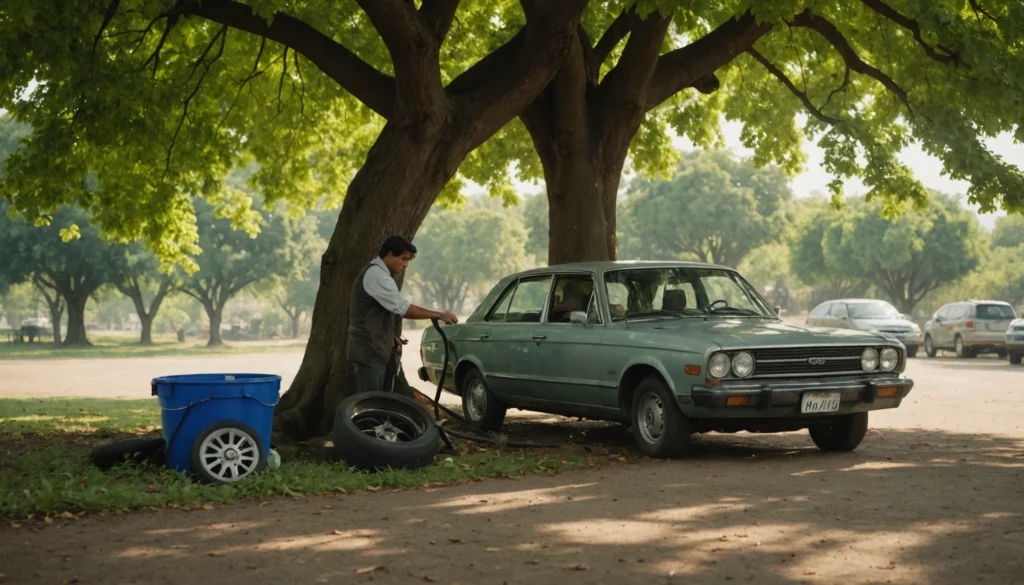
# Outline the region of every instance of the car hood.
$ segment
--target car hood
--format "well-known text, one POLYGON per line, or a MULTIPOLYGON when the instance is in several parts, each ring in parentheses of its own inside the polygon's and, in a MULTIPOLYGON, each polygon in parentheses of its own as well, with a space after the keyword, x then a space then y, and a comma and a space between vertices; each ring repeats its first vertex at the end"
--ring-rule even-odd
POLYGON ((911 321, 900 318, 885 318, 881 319, 856 319, 852 320, 852 325, 858 329, 867 330, 874 328, 903 327, 913 328, 916 324, 911 321))
POLYGON ((875 344, 888 340, 884 335, 855 330, 814 327, 769 320, 737 318, 735 319, 687 319, 638 324, 630 323, 631 328, 644 327, 666 335, 679 335, 691 338, 701 338, 719 345, 724 349, 734 349, 787 346, 842 344, 875 344))

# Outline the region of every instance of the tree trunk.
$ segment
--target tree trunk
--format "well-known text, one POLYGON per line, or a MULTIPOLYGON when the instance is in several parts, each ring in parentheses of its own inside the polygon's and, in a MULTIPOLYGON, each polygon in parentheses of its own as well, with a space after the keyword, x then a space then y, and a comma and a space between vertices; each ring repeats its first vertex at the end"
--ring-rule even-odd
POLYGON ((294 315, 290 315, 292 323, 291 338, 294 339, 298 339, 299 333, 300 319, 302 312, 297 309, 294 315))
POLYGON ((223 307, 215 306, 212 304, 203 304, 209 319, 210 325, 209 338, 207 346, 214 347, 223 345, 221 330, 222 316, 223 307))
POLYGON ((153 316, 140 311, 138 315, 141 327, 141 332, 140 345, 152 345, 152 332, 153 316))
POLYGON ((48 302, 51 317, 53 332, 53 342, 55 346, 60 346, 62 342, 61 329, 61 321, 63 314, 64 308, 58 295, 55 303, 48 302))
POLYGON ((67 303, 68 321, 67 334, 62 345, 66 346, 92 346, 87 337, 84 321, 85 308, 89 297, 88 293, 78 295, 68 295, 71 297, 66 299, 67 303))
POLYGON ((290 388, 282 397, 276 409, 275 427, 294 439, 303 440, 327 434, 332 427, 334 412, 341 401, 352 393, 351 369, 346 357, 348 313, 352 287, 360 270, 376 255, 383 240, 394 233, 412 239, 438 194, 454 172, 462 157, 449 155, 439 162, 437 153, 457 152, 465 149, 454 143, 459 139, 424 136, 422 127, 398 129, 396 123, 389 123, 371 150, 364 165, 358 172, 350 185, 330 243, 321 260, 320 284, 313 311, 311 332, 302 363, 290 388))
POLYGON ((609 172, 605 171, 585 153, 573 153, 566 157, 542 157, 549 204, 549 265, 587 261, 609 261, 617 259, 616 217, 615 208, 620 180, 621 166, 609 172))

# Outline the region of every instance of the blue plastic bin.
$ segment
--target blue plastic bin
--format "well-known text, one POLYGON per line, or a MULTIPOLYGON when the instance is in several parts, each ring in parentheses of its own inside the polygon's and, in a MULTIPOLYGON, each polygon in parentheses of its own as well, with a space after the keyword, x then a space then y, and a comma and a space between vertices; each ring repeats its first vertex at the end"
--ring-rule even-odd
POLYGON ((192 472, 191 457, 193 444, 201 433, 211 425, 221 421, 239 421, 253 428, 261 439, 264 460, 270 447, 274 407, 279 399, 281 376, 267 374, 235 373, 231 374, 194 374, 157 377, 152 380, 152 394, 158 396, 162 412, 163 436, 167 445, 167 466, 177 471, 192 472))

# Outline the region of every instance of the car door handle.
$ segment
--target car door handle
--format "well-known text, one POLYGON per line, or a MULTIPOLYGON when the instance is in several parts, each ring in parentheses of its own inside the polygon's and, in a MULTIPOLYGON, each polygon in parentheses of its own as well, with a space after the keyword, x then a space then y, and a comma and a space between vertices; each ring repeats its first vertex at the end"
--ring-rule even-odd
POLYGON ((479 337, 480 340, 486 340, 490 338, 491 334, 489 333, 484 333, 483 335, 482 333, 479 337))
POLYGON ((547 336, 543 335, 533 335, 532 337, 533 341, 537 342, 542 341, 547 339, 547 336))

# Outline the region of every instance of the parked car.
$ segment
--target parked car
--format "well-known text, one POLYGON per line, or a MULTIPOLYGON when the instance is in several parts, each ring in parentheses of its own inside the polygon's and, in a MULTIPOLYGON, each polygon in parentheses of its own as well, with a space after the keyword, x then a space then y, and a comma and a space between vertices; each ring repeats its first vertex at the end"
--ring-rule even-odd
POLYGON ((994 352, 1001 358, 1007 357, 1005 334, 1010 324, 1017 316, 1012 306, 1007 302, 988 300, 970 300, 950 303, 941 307, 925 325, 925 349, 928 357, 935 357, 939 349, 952 349, 958 358, 972 358, 981 353, 994 352))
POLYGON ((449 370, 442 372, 445 349, 436 330, 426 329, 422 337, 420 378, 435 384, 443 376, 445 389, 461 396, 465 417, 481 430, 499 430, 509 408, 624 422, 632 427, 639 449, 653 457, 671 457, 685 453, 692 432, 782 432, 808 428, 815 444, 824 451, 854 450, 866 433, 869 410, 897 408, 914 383, 902 375, 906 364, 904 347, 895 339, 878 333, 785 324, 768 304, 734 269, 704 264, 677 262, 613 262, 565 265, 527 271, 502 278, 465 322, 447 327, 449 370))
POLYGON ((1010 323, 1005 334, 1005 342, 1010 364, 1020 365, 1024 356, 1024 319, 1018 318, 1010 323))
POLYGON ((841 299, 822 303, 812 310, 804 322, 808 325, 849 329, 887 334, 893 336, 905 345, 907 357, 915 358, 923 339, 921 328, 886 301, 869 299, 841 299))

